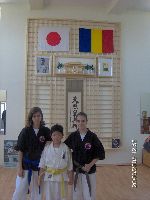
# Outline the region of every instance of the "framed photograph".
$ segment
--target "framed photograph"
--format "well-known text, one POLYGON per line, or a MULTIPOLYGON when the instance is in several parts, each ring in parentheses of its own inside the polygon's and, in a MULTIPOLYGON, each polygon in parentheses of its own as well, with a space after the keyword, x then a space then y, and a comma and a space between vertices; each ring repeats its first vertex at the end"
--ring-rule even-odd
POLYGON ((76 55, 70 55, 64 56, 65 55, 61 56, 54 56, 53 67, 54 67, 53 70, 54 75, 65 75, 65 76, 69 75, 76 76, 74 75, 91 76, 96 76, 96 58, 89 56, 83 56, 83 57, 76 55))
POLYGON ((141 126, 140 124, 141 128, 141 134, 150 134, 150 102, 149 104, 150 100, 150 93, 145 93, 141 95, 140 102, 140 116, 141 126))
POLYGON ((120 139, 118 138, 113 138, 112 141, 112 148, 119 148, 120 146, 120 139))
POLYGON ((16 140, 4 140, 4 163, 6 167, 15 167, 17 166, 18 158, 18 152, 13 148, 16 146, 17 142, 16 140))
POLYGON ((101 77, 112 77, 113 67, 113 59, 111 58, 107 58, 99 57, 98 60, 98 76, 101 77))
POLYGON ((77 113, 81 112, 81 92, 68 92, 68 132, 72 132, 76 130, 77 128, 75 118, 76 120, 76 117, 77 113))
POLYGON ((36 59, 36 71, 38 75, 42 75, 49 74, 51 75, 52 71, 51 73, 52 69, 52 56, 49 57, 45 56, 37 56, 36 59))

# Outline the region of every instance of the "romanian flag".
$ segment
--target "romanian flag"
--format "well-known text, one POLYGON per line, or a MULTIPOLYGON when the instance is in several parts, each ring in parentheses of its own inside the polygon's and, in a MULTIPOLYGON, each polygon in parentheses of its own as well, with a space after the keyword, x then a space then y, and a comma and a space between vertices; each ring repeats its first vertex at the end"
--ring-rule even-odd
POLYGON ((112 53, 114 52, 113 41, 113 30, 108 30, 94 29, 90 29, 80 28, 79 31, 79 52, 89 52, 98 54, 105 53, 112 53))
POLYGON ((102 52, 105 53, 113 53, 114 52, 113 39, 113 30, 102 30, 102 52))

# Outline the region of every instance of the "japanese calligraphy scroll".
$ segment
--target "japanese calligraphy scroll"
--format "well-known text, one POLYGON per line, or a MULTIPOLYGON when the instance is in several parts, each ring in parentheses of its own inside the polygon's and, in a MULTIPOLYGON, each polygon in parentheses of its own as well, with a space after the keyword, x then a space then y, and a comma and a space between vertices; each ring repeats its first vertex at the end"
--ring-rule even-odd
POLYGON ((81 112, 81 92, 68 92, 68 132, 72 132, 76 130, 77 126, 76 128, 76 117, 77 113, 81 112))

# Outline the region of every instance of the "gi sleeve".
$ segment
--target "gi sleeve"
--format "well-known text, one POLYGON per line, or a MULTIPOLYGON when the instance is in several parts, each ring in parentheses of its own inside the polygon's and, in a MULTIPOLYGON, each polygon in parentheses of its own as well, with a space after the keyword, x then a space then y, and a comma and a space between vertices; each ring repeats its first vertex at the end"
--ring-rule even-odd
POLYGON ((39 165, 39 168, 41 168, 45 169, 46 165, 46 158, 47 146, 45 146, 43 151, 42 152, 39 165))
POLYGON ((70 134, 64 142, 70 149, 74 148, 72 146, 72 138, 70 134))
POLYGON ((17 144, 15 148, 15 150, 23 152, 25 152, 26 148, 26 141, 27 135, 26 130, 27 129, 23 128, 18 137, 17 144))
POLYGON ((105 158, 105 151, 103 146, 101 142, 95 133, 93 138, 94 150, 94 158, 96 158, 100 160, 106 159, 105 158))
POLYGON ((50 129, 48 127, 44 127, 45 129, 45 135, 46 141, 51 141, 52 140, 50 134, 50 129))

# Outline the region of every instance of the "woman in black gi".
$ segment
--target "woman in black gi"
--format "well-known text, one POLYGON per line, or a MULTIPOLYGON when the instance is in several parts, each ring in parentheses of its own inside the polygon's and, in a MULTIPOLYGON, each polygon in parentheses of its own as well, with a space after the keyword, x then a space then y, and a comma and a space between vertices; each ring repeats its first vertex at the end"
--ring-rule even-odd
POLYGON ((95 164, 99 159, 102 160, 105 158, 105 153, 104 148, 102 144, 95 133, 91 132, 87 127, 87 115, 83 112, 79 112, 76 117, 77 131, 71 133, 65 141, 65 142, 72 151, 73 164, 74 172, 75 172, 74 183, 73 196, 73 200, 96 200, 96 166, 95 164))
POLYGON ((19 135, 17 143, 16 150, 18 150, 18 166, 16 182, 16 188, 12 198, 12 200, 26 200, 29 187, 30 185, 30 199, 33 200, 40 200, 42 199, 41 190, 38 185, 38 174, 39 168, 38 168, 40 157, 45 145, 46 141, 50 140, 50 129, 44 126, 43 115, 42 110, 38 107, 33 107, 30 111, 28 115, 26 127, 22 129, 22 130, 19 135))

